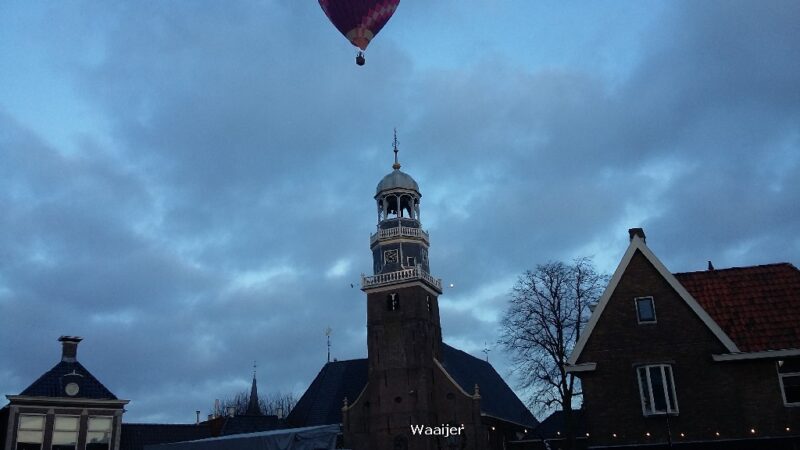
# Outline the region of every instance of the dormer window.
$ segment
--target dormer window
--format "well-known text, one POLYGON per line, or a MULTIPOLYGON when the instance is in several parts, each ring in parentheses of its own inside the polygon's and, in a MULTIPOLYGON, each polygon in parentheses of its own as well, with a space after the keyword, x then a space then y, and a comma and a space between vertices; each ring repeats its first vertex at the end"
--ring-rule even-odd
POLYGON ((407 266, 411 267, 415 267, 416 265, 416 258, 414 257, 407 257, 407 266))
POLYGON ((638 323, 643 324, 656 323, 656 316, 653 297, 640 297, 635 299, 638 323))

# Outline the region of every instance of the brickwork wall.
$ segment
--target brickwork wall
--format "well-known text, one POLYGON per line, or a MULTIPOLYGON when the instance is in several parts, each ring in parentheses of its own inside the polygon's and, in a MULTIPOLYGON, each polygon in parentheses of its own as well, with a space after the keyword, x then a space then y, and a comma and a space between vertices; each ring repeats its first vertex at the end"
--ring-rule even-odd
POLYGON ((714 362, 711 355, 727 352, 722 344, 641 253, 636 252, 604 310, 588 341, 578 362, 596 362, 596 371, 581 374, 584 392, 584 406, 591 445, 607 445, 666 441, 668 425, 674 441, 715 439, 720 438, 732 439, 771 436, 787 436, 786 426, 793 435, 800 427, 800 408, 787 408, 783 404, 774 361, 714 362), (644 417, 635 367, 652 363, 669 363, 673 369, 679 412, 677 416, 658 416, 644 417), (634 298, 652 295, 655 304, 657 324, 638 324, 634 298))

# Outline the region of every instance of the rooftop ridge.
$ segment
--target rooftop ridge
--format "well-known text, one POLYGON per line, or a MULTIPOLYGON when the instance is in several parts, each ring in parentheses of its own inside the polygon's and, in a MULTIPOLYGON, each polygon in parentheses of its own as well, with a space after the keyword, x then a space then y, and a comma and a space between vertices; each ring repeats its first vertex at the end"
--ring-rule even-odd
POLYGON ((772 263, 756 265, 746 266, 737 266, 725 268, 715 268, 711 270, 706 270, 708 269, 694 271, 678 272, 674 272, 673 275, 678 275, 695 274, 715 272, 723 272, 727 271, 744 270, 760 268, 766 268, 783 266, 787 266, 797 270, 799 269, 793 264, 789 262, 780 262, 778 263, 772 263))

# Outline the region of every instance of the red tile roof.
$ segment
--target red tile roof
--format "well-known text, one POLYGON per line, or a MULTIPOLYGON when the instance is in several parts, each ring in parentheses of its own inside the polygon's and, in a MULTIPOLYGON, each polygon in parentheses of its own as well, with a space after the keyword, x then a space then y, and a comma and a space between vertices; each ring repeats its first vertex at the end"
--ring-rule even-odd
POLYGON ((678 280, 734 342, 740 351, 747 352, 800 348, 800 271, 790 263, 778 263, 765 265, 674 274, 678 280))

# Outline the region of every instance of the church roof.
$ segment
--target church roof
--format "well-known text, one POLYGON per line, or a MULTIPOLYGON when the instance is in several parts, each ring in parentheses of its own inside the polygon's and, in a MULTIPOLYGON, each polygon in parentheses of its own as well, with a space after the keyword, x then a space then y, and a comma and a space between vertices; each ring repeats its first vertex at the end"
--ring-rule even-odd
POLYGON ((479 385, 481 398, 481 413, 515 423, 532 427, 539 423, 493 367, 490 363, 443 343, 442 348, 443 358, 442 365, 450 375, 461 387, 466 392, 473 392, 475 384, 479 385))
POLYGON ((397 168, 385 176, 378 184, 376 188, 376 196, 384 191, 395 189, 405 189, 419 192, 419 187, 416 181, 409 175, 397 168))
MULTIPOLYGON (((293 426, 305 426, 340 423, 344 396, 352 403, 362 391, 367 382, 368 367, 367 358, 327 363, 322 369, 289 415, 288 422, 293 426)), ((489 363, 443 343, 442 348, 442 365, 463 390, 472 393, 476 383, 480 387, 482 413, 507 421, 532 427, 538 424, 535 418, 489 363)))
POLYGON ((366 385, 368 369, 367 359, 356 359, 352 360, 327 362, 287 417, 287 422, 293 426, 310 426, 332 424, 341 423, 343 400, 346 396, 350 402, 355 400, 366 385))
POLYGON ((83 366, 77 361, 61 361, 45 373, 19 394, 20 396, 43 397, 64 397, 84 399, 100 399, 117 400, 116 396, 112 393, 83 366), (76 383, 79 387, 78 392, 72 396, 67 395, 64 388, 71 383, 76 383))

